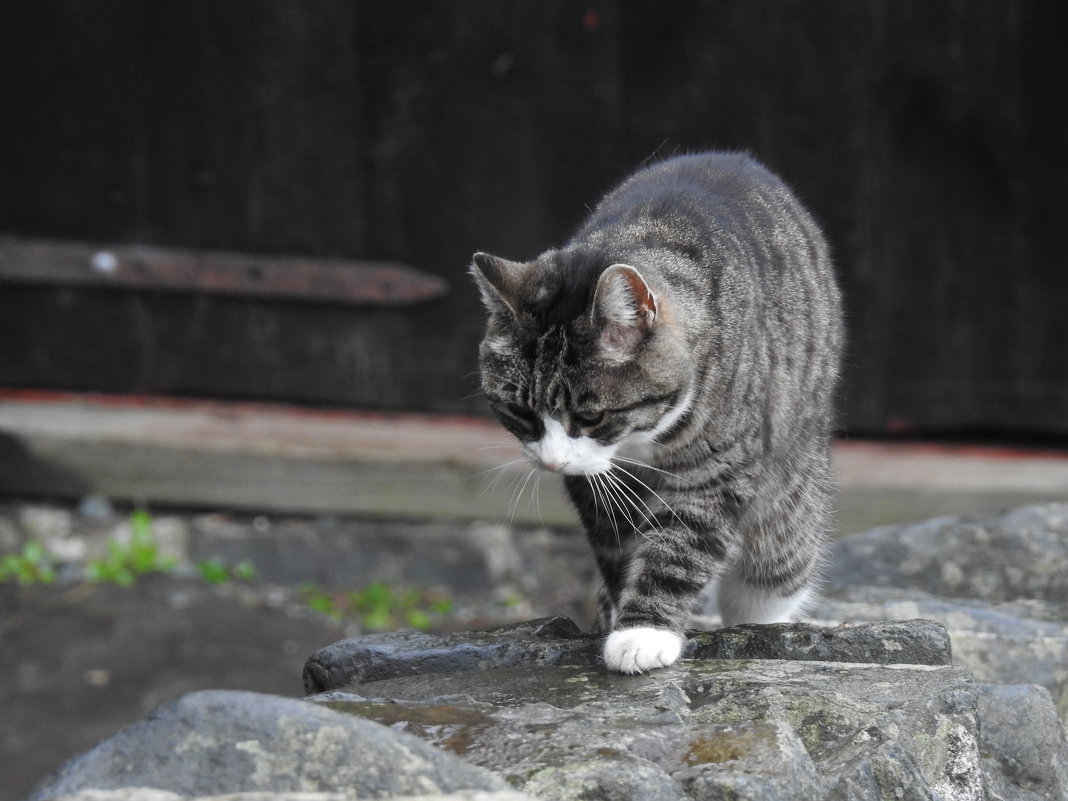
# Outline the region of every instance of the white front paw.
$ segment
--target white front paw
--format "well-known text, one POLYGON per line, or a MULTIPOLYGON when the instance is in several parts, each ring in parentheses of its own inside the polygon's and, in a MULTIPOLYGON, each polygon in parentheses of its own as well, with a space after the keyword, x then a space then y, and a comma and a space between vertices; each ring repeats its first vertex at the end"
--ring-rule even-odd
POLYGON ((671 665, 680 657, 683 643, 681 637, 667 629, 648 627, 639 627, 614 631, 608 637, 604 646, 604 660, 610 671, 633 674, 671 665))

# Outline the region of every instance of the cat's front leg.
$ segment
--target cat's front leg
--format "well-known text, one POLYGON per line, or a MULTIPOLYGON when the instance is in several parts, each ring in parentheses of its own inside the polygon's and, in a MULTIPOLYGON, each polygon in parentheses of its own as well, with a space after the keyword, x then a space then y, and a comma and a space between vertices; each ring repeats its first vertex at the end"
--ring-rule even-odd
POLYGON ((682 654, 685 626, 702 590, 721 568, 727 549, 724 539, 712 533, 697 533, 681 526, 664 526, 648 533, 631 558, 619 595, 619 617, 604 645, 603 656, 609 671, 632 674, 673 665, 682 654))
POLYGON ((618 611, 614 600, 606 585, 602 584, 598 591, 597 608, 597 616, 592 628, 592 633, 606 635, 612 631, 618 617, 618 611))

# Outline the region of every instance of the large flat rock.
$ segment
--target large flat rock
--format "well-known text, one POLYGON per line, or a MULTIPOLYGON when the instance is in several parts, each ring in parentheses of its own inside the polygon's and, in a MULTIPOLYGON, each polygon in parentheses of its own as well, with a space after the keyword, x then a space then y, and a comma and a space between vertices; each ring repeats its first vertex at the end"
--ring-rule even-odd
POLYGON ((31 799, 41 801, 90 789, 119 790, 141 787, 193 797, 235 792, 265 792, 262 801, 289 801, 285 793, 351 793, 358 798, 450 793, 462 790, 519 791, 541 799, 612 801, 883 799, 1065 799, 1065 741, 1047 691, 1033 686, 1006 688, 978 683, 967 669, 952 664, 944 628, 924 620, 825 627, 797 624, 754 626, 692 634, 685 658, 671 668, 633 677, 609 673, 599 661, 599 638, 583 634, 567 618, 551 618, 492 630, 441 635, 398 633, 341 641, 317 653, 306 666, 305 681, 312 695, 304 702, 251 693, 205 692, 184 696, 72 761, 31 799))
POLYGON ((730 788, 744 798, 870 798, 882 766, 892 766, 901 788, 952 791, 964 798, 981 798, 977 686, 966 671, 955 667, 884 666, 772 660, 737 661, 695 660, 679 667, 639 677, 623 677, 575 666, 527 667, 386 679, 361 685, 362 694, 330 693, 320 700, 328 706, 408 731, 506 777, 511 783, 541 796, 552 785, 551 797, 572 798, 566 790, 570 775, 601 776, 600 793, 624 766, 666 798, 714 798, 730 788))
POLYGON ((567 619, 557 618, 492 631, 441 636, 401 634, 342 641, 313 655, 305 670, 306 686, 318 703, 410 733, 507 778, 512 785, 541 798, 682 799, 743 798, 748 799, 877 798, 899 789, 903 797, 983 798, 977 706, 979 687, 965 670, 950 665, 949 642, 941 625, 920 621, 822 628, 800 624, 746 627, 692 635, 685 659, 673 668, 633 677, 609 674, 599 662, 599 638, 584 635, 567 619))
MULTIPOLYGON (((558 616, 485 631, 444 634, 397 632, 342 640, 317 651, 306 663, 304 671, 305 691, 310 694, 336 689, 353 688, 365 683, 400 676, 482 671, 533 665, 599 667, 601 638, 583 633, 569 618, 558 616)), ((738 627, 714 631, 692 632, 684 647, 684 657, 692 659, 759 659, 814 660, 863 663, 945 665, 951 662, 950 642, 943 625, 929 621, 915 620, 842 625, 832 628, 796 623, 738 627)))

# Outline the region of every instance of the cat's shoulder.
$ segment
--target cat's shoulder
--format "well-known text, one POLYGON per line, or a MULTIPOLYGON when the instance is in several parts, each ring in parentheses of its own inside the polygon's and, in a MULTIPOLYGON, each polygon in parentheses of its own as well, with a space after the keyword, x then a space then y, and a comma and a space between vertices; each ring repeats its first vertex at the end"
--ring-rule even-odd
POLYGON ((783 186, 781 179, 749 153, 742 151, 717 151, 713 150, 672 156, 664 159, 646 164, 636 170, 605 197, 600 206, 603 211, 647 203, 660 204, 674 197, 710 194, 717 196, 743 195, 768 188, 783 186))
MULTIPOLYGON (((780 179, 768 168, 747 151, 725 151, 713 150, 674 156, 647 167, 648 175, 653 181, 676 178, 693 178, 707 182, 720 182, 727 181, 745 184, 756 184, 781 183, 780 179)), ((641 176, 643 171, 635 172, 635 177, 641 176)))

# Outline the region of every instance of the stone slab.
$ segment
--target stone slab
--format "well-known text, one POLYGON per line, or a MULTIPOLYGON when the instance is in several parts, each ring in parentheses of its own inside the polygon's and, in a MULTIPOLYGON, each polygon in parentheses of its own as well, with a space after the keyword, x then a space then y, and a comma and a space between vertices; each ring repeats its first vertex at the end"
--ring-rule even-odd
MULTIPOLYGON (((362 684, 405 676, 449 674, 466 671, 483 671, 532 665, 600 667, 602 637, 583 633, 570 618, 558 616, 485 631, 438 634, 398 632, 342 640, 317 651, 304 666, 304 683, 307 694, 343 689, 359 692, 362 684)), ((684 659, 699 661, 711 659, 771 659, 892 664, 948 665, 951 661, 950 640, 943 625, 929 621, 917 620, 849 624, 830 628, 801 623, 742 626, 692 634, 684 647, 684 659)))
MULTIPOLYGON (((573 526, 576 520, 556 477, 529 472, 510 436, 492 421, 482 418, 306 409, 279 405, 0 390, 0 494, 77 498, 93 493, 119 500, 160 505, 421 519, 511 521, 522 524, 573 526)), ((941 514, 979 511, 1068 497, 1068 453, 839 441, 834 448, 835 482, 839 489, 837 530, 844 533, 941 514)))
MULTIPOLYGON (((569 653, 547 648, 536 627, 499 630, 492 635, 511 642, 512 657, 520 657, 524 642, 531 648, 524 658, 478 660, 481 634, 470 635, 472 654, 459 643, 415 644, 407 637, 398 640, 397 664, 389 667, 386 644, 381 638, 370 646, 380 661, 362 665, 357 678, 341 689, 312 696, 317 703, 410 733, 507 778, 512 785, 543 798, 668 799, 845 799, 894 797, 982 799, 984 783, 979 757, 978 686, 965 670, 949 665, 890 665, 782 659, 687 659, 670 668, 635 677, 609 674, 583 644, 592 638, 577 637, 557 621, 553 625, 567 636, 547 636, 550 641, 579 643, 569 653), (461 652, 449 665, 447 651, 461 652)), ((769 632, 797 631, 768 625, 769 632)))

